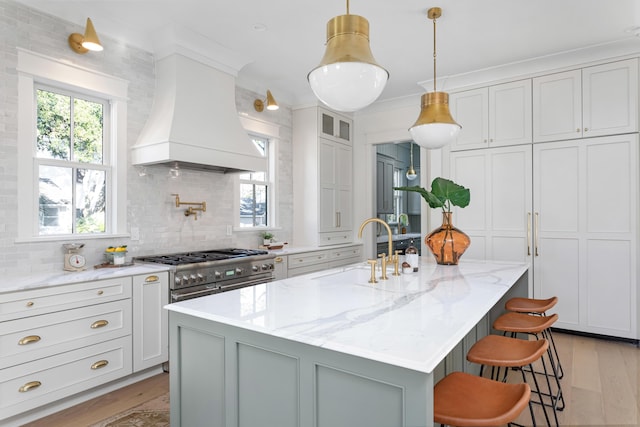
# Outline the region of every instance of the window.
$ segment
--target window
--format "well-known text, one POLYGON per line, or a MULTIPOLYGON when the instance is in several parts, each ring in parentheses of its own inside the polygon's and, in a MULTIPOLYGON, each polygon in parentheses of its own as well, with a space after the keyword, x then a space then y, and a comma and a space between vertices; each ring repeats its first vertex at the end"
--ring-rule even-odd
POLYGON ((128 81, 72 65, 46 56, 18 48, 18 154, 17 158, 18 202, 18 242, 49 241, 127 236, 127 193, 126 177, 127 151, 127 113, 128 81))
POLYGON ((108 157, 103 154, 108 151, 108 136, 105 131, 108 127, 109 102, 54 88, 36 86, 36 114, 35 163, 38 175, 38 235, 58 235, 104 233, 106 229, 106 217, 108 209, 106 198, 107 175, 109 171, 108 157))
MULTIPOLYGON (((271 208, 270 201, 271 182, 272 182, 270 171, 263 171, 244 173, 239 175, 240 206, 240 219, 239 223, 240 227, 266 227, 270 225, 269 213, 271 208)), ((256 136, 251 136, 252 141, 263 155, 268 157, 271 149, 268 139, 256 136)), ((271 164, 270 160, 267 164, 271 164)))

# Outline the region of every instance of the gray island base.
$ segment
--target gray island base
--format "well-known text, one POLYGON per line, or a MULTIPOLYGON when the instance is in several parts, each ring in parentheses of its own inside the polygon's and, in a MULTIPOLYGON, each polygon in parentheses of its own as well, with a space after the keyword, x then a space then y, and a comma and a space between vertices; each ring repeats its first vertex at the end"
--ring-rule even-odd
POLYGON ((433 425, 433 385, 448 372, 459 370, 475 372, 478 368, 465 362, 466 351, 478 339, 489 333, 491 321, 502 312, 506 298, 528 295, 528 268, 526 264, 466 261, 457 266, 438 266, 423 260, 419 272, 395 277, 389 274, 389 280, 370 285, 368 266, 360 264, 237 290, 169 305, 170 325, 170 357, 171 425, 186 427, 424 427, 433 425))

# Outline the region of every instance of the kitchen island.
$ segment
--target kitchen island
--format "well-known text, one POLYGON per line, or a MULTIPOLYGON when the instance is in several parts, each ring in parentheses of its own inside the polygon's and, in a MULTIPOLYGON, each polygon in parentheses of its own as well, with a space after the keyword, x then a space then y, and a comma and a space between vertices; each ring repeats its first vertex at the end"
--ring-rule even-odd
POLYGON ((423 257, 419 272, 397 276, 371 285, 369 265, 362 263, 169 305, 170 327, 171 426, 203 425, 221 427, 242 426, 315 427, 392 426, 423 427, 433 425, 432 390, 435 382, 449 371, 472 369, 463 361, 466 350, 478 339, 490 332, 490 321, 501 311, 506 298, 527 295, 528 266, 524 264, 462 261, 459 266, 438 266, 423 257))

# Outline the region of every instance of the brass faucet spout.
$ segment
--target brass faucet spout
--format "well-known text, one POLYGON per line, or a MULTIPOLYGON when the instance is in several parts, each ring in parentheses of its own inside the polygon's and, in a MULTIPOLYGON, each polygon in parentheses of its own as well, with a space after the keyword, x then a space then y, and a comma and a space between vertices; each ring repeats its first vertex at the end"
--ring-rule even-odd
MULTIPOLYGON (((393 252, 393 237, 391 229, 388 224, 384 221, 378 218, 369 218, 363 222, 360 226, 358 233, 358 238, 362 238, 362 233, 366 225, 370 223, 375 222, 382 224, 386 228, 388 235, 388 251, 389 259, 396 264, 396 271, 393 275, 398 275, 397 270, 397 266, 399 258, 397 254, 394 257, 393 252)), ((383 271, 383 279, 386 278, 386 271, 383 271)), ((383 269, 387 266, 383 258, 383 269)))

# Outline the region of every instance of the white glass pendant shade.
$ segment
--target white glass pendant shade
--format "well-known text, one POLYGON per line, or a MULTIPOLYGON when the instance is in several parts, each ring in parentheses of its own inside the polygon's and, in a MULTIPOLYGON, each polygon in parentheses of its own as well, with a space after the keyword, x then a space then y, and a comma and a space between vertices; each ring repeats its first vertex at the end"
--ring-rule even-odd
POLYGON ((435 149, 440 148, 452 142, 457 136, 461 127, 451 116, 448 106, 448 94, 444 92, 430 92, 422 95, 421 102, 421 111, 417 120, 409 130, 414 141, 419 145, 428 149, 435 149))
POLYGON ((317 98, 335 111, 352 112, 363 108, 371 104, 380 96, 386 85, 389 75, 387 71, 375 62, 369 46, 369 25, 367 20, 361 16, 348 14, 335 17, 327 23, 327 44, 324 56, 319 65, 308 74, 308 80, 313 91, 317 98))
POLYGON ((406 174, 406 178, 411 181, 415 180, 417 177, 418 176, 415 170, 414 170, 412 166, 407 172, 406 174))
POLYGON ((388 73, 381 67, 367 63, 355 62, 343 62, 326 65, 316 68, 308 76, 309 83, 316 97, 325 104, 335 110, 345 112, 354 112, 371 104, 379 97, 387 83, 388 73))

